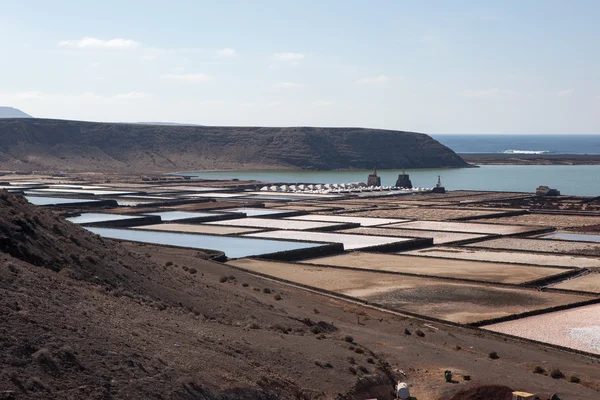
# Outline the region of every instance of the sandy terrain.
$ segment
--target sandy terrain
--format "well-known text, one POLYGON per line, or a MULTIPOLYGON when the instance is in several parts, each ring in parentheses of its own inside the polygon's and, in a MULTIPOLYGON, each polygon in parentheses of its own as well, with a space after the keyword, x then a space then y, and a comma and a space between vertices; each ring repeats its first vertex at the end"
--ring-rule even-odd
POLYGON ((385 227, 389 228, 412 229, 422 230, 445 231, 471 233, 508 235, 524 233, 537 230, 537 227, 531 227, 511 225, 506 225, 502 226, 498 225, 482 223, 456 222, 419 221, 389 225, 385 227))
POLYGON ((314 232, 285 230, 262 232, 244 235, 248 237, 285 239, 313 242, 336 243, 342 243, 345 250, 357 249, 386 244, 411 240, 411 238, 395 237, 371 236, 356 235, 333 232, 314 232))
POLYGON ((431 238, 434 240, 434 244, 439 244, 450 243, 458 241, 480 238, 485 237, 485 235, 471 234, 450 232, 434 231, 424 231, 394 228, 389 229, 384 227, 378 228, 363 227, 338 231, 342 233, 351 233, 367 235, 395 236, 408 237, 431 238))
POLYGON ((581 301, 590 298, 585 296, 554 293, 547 293, 534 290, 496 287, 480 284, 455 283, 436 279, 394 275, 363 271, 355 271, 344 269, 278 262, 269 262, 245 259, 232 261, 232 265, 236 265, 250 270, 315 287, 332 291, 374 302, 399 311, 404 310, 459 323, 470 323, 522 312, 581 301))
POLYGON ((572 290, 576 290, 596 293, 600 293, 600 272, 595 272, 589 274, 564 281, 556 285, 551 286, 554 288, 572 290))
POLYGON ((526 214, 517 216, 499 218, 481 219, 481 222, 496 224, 516 224, 542 226, 559 227, 567 228, 568 227, 578 227, 596 225, 600 225, 600 217, 596 216, 559 215, 557 214, 526 214))
POLYGON ((311 259, 302 261, 302 263, 359 268, 377 271, 382 270, 387 271, 455 278, 469 279, 493 282, 518 284, 565 272, 563 269, 530 267, 507 264, 484 262, 438 259, 434 258, 428 259, 411 256, 406 256, 390 254, 358 252, 352 252, 339 255, 311 259))
POLYGON ((410 251, 403 253, 409 255, 431 257, 439 257, 466 260, 528 264, 537 265, 582 268, 600 267, 600 259, 596 258, 567 255, 562 255, 542 254, 481 249, 450 247, 445 247, 439 246, 432 248, 410 251))
POLYGON ((600 244, 596 244, 577 242, 559 241, 555 240, 541 239, 517 238, 500 238, 465 245, 471 247, 498 249, 531 251, 536 252, 562 253, 583 254, 587 254, 596 256, 600 256, 600 244))
POLYGON ((373 210, 354 212, 348 215, 356 216, 377 217, 412 219, 438 221, 458 218, 483 216, 497 214, 497 211, 477 210, 451 209, 443 208, 423 207, 413 208, 388 209, 380 210, 377 209, 373 210))
POLYGON ((600 354, 600 304, 555 312, 487 326, 485 329, 504 333, 581 350, 593 353, 600 354))
POLYGON ((257 229, 221 226, 202 224, 188 224, 166 223, 161 224, 149 225, 135 227, 133 229, 139 229, 160 231, 183 232, 218 235, 228 235, 248 233, 256 232, 257 229))

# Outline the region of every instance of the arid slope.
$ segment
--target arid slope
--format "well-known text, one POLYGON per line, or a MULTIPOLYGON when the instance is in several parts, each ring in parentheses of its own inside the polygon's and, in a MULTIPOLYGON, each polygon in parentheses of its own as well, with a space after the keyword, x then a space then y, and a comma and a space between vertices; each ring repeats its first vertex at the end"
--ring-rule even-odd
POLYGON ((104 123, 35 119, 0 119, 0 168, 7 170, 102 171, 188 171, 208 169, 316 169, 321 170, 358 168, 404 168, 463 167, 468 166, 458 155, 427 135, 418 133, 358 128, 322 128, 304 127, 282 128, 179 126, 104 123))

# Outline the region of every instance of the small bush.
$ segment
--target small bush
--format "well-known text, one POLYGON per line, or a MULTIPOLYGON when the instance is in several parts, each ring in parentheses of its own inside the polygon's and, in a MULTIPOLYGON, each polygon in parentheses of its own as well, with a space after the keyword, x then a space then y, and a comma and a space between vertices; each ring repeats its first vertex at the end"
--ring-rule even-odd
POLYGON ((416 330, 415 332, 417 336, 422 337, 426 336, 425 335, 421 330, 416 330))
POLYGON ((573 375, 573 376, 570 377, 569 381, 573 383, 580 383, 580 378, 577 378, 579 377, 573 375))
POLYGON ((553 379, 561 379, 565 377, 565 376, 560 369, 556 368, 555 368, 551 370, 550 375, 553 379))
POLYGON ((353 343, 354 342, 354 338, 353 337, 348 335, 349 336, 345 336, 344 338, 344 342, 345 341, 349 343, 353 343))
POLYGON ((355 351, 355 353, 359 354, 363 354, 364 352, 365 351, 361 348, 357 348, 353 351, 355 351))
POLYGON ((405 327, 404 334, 407 335, 412 335, 412 333, 406 328, 405 327))
POLYGON ((539 374, 544 374, 546 372, 544 368, 540 366, 536 366, 533 371, 534 373, 539 374))
POLYGON ((172 266, 173 264, 173 262, 171 261, 167 261, 165 264, 165 266, 169 267, 167 266, 172 266))
POLYGON ((351 374, 356 375, 357 373, 357 371, 355 367, 351 366, 349 368, 350 373, 353 373, 351 374))
POLYGON ((359 366, 359 370, 364 373, 367 374, 369 373, 369 371, 366 367, 362 366, 359 366))
POLYGON ((373 358, 367 358, 367 363, 371 364, 375 364, 375 362, 373 358))
POLYGON ((195 274, 197 273, 197 269, 193 268, 189 268, 188 272, 191 274, 195 274))
POLYGON ((354 357, 348 357, 348 360, 350 364, 355 365, 356 363, 356 361, 354 357))
POLYGON ((243 288, 244 287, 248 287, 250 285, 247 283, 242 283, 243 288))
POLYGON ((220 283, 224 283, 228 281, 228 278, 226 276, 222 276, 219 280, 220 283))
POLYGON ((458 351, 462 349, 462 347, 458 345, 456 345, 455 347, 455 351, 456 350, 458 351))
POLYGON ((316 360, 315 362, 314 360, 314 364, 319 367, 323 367, 323 365, 320 361, 316 360))
POLYGON ((327 368, 333 369, 331 368, 333 368, 333 365, 331 363, 327 362, 327 363, 323 365, 327 368))
POLYGON ((489 358, 495 360, 495 359, 499 359, 499 356, 496 351, 489 353, 489 358))
POLYGON ((274 295, 274 300, 278 301, 282 299, 282 298, 279 294, 275 294, 277 295, 274 295))
POLYGON ((236 277, 234 275, 230 275, 229 274, 228 279, 234 281, 232 280, 236 280, 236 277))
POLYGON ((189 268, 186 266, 182 266, 182 269, 185 271, 189 271, 189 268))
POLYGON ((311 332, 315 334, 319 334, 323 332, 321 328, 318 326, 314 326, 311 328, 311 332))
POLYGON ((320 311, 316 308, 313 309, 314 314, 320 314, 320 311))
POLYGON ((268 288, 264 288, 263 291, 263 293, 268 294, 272 293, 271 292, 271 289, 268 288))

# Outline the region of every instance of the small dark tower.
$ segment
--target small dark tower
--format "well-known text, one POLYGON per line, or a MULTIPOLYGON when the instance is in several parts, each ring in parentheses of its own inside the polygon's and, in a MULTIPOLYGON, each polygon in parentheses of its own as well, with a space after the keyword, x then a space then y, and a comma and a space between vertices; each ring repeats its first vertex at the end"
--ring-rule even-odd
POLYGON ((367 185, 368 186, 381 186, 381 178, 377 176, 376 168, 374 168, 373 173, 368 176, 367 185))
POLYGON ((440 177, 438 174, 438 181, 436 185, 432 190, 433 193, 445 193, 446 191, 444 186, 442 186, 440 177))
POLYGON ((406 174, 403 168, 403 173, 398 175, 398 178, 395 186, 398 187, 409 188, 409 189, 413 188, 412 183, 410 179, 408 174, 406 174))

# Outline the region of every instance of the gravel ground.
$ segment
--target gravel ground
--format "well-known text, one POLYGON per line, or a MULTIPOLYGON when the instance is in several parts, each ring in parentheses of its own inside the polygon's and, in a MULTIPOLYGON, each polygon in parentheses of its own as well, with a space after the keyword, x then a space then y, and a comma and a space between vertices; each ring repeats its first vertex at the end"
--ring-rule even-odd
POLYGON ((496 224, 514 224, 529 225, 544 226, 568 228, 569 227, 578 227, 594 225, 600 225, 600 217, 594 216, 561 215, 556 214, 527 214, 517 216, 497 218, 488 218, 479 220, 482 222, 496 224))
POLYGON ((589 352, 600 354, 600 304, 588 306, 525 318, 517 320, 486 326, 485 329, 504 333, 589 352))
POLYGON ((600 244, 595 244, 576 242, 561 241, 544 239, 514 238, 499 238, 466 245, 470 247, 477 247, 495 249, 520 250, 526 251, 573 254, 586 254, 600 256, 600 244))
POLYGON ((595 258, 566 255, 540 254, 504 251, 466 248, 448 247, 442 247, 438 247, 409 251, 401 254, 429 257, 439 257, 466 260, 528 264, 536 265, 569 267, 580 268, 600 268, 600 258, 595 258))

